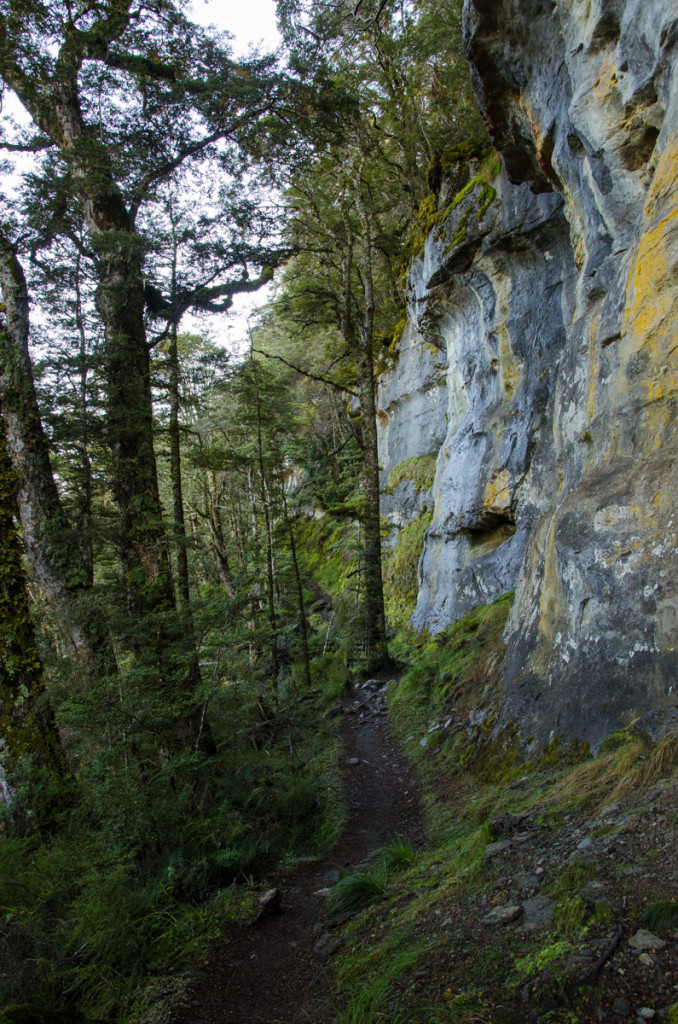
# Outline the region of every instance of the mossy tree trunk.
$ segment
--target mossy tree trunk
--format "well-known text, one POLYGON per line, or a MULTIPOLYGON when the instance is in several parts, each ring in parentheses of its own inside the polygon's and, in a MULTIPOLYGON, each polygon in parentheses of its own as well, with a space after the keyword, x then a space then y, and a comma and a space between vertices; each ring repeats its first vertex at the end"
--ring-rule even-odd
POLYGON ((354 315, 354 251, 356 242, 350 216, 345 212, 344 221, 346 239, 342 264, 342 290, 340 316, 340 328, 345 341, 356 362, 360 389, 360 419, 364 466, 365 507, 363 515, 364 544, 363 559, 365 651, 369 672, 377 671, 389 662, 383 592, 380 494, 373 349, 374 333, 374 292, 370 225, 364 209, 359 205, 360 218, 363 223, 362 253, 360 279, 362 285, 361 322, 356 326, 354 315))
POLYGON ((76 674, 85 681, 98 674, 113 675, 116 669, 108 628, 97 606, 88 600, 90 575, 75 534, 64 511, 52 472, 47 442, 40 417, 28 347, 29 329, 29 302, 25 277, 16 253, 5 236, 0 233, 0 282, 5 308, 4 322, 0 322, 0 406, 4 418, 7 450, 16 476, 16 501, 27 557, 35 580, 51 609, 63 650, 70 658, 76 674))
POLYGON ((123 1, 112 6, 108 15, 97 22, 95 31, 66 30, 49 80, 28 77, 7 51, 2 60, 3 78, 14 90, 40 130, 60 151, 67 163, 94 252, 98 279, 95 302, 105 330, 105 371, 107 382, 107 431, 111 457, 111 485, 119 513, 118 544, 126 586, 128 611, 133 616, 173 607, 169 552, 161 513, 153 439, 150 361, 144 322, 143 243, 135 227, 135 210, 128 210, 104 141, 85 124, 80 98, 80 76, 91 49, 104 51, 122 37, 130 23, 131 5, 123 1))
MULTIPOLYGON (((16 478, 7 452, 5 423, 0 417, 0 739, 2 743, 0 760, 11 788, 13 771, 19 761, 27 762, 24 769, 29 780, 47 774, 52 784, 48 790, 51 803, 60 792, 69 775, 67 763, 61 745, 54 718, 45 691, 42 665, 30 610, 22 561, 23 547, 16 525, 16 478)), ((49 807, 43 806, 28 808, 39 823, 49 816, 49 807)))

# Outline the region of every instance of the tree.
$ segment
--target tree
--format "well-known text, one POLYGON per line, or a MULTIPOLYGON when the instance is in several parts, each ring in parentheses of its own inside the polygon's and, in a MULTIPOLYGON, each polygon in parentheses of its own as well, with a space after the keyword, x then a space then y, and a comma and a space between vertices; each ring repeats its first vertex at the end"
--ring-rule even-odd
MULTIPOLYGON (((69 774, 53 715, 46 696, 42 664, 31 614, 23 568, 23 547, 16 525, 16 479, 7 453, 4 421, 0 418, 0 568, 0 774, 12 785, 16 768, 22 762, 26 763, 28 782, 37 782, 44 773, 50 782, 47 796, 31 808, 37 822, 44 825, 50 821, 54 806, 59 801, 69 774)), ((11 788, 4 795, 12 800, 11 788)))
POLYGON ((97 606, 86 599, 91 577, 83 564, 76 536, 66 515, 53 477, 48 448, 38 406, 29 351, 29 301, 25 275, 13 247, 0 231, 0 285, 4 301, 4 317, 0 317, 0 408, 6 428, 6 447, 17 481, 16 499, 25 547, 34 577, 52 610, 63 647, 82 678, 90 679, 97 674, 114 674, 116 670, 108 629, 97 606))
MULTIPOLYGON (((237 147, 274 108, 279 81, 270 60, 254 60, 237 67, 220 41, 209 37, 182 16, 177 5, 156 0, 136 6, 129 0, 100 0, 77 10, 67 1, 45 3, 38 0, 4 0, 0 7, 0 75, 31 116, 36 135, 5 144, 33 150, 54 149, 45 172, 60 179, 63 194, 74 196, 88 236, 88 255, 97 271, 96 306, 104 326, 108 445, 111 453, 112 491, 120 513, 119 546, 131 615, 173 606, 167 545, 160 508, 153 442, 149 354, 144 324, 145 286, 143 269, 146 252, 139 217, 142 204, 152 201, 159 183, 209 154, 231 168, 237 159, 237 147)), ((194 299, 208 303, 219 298, 220 285, 212 282, 205 296, 199 284, 194 299)))

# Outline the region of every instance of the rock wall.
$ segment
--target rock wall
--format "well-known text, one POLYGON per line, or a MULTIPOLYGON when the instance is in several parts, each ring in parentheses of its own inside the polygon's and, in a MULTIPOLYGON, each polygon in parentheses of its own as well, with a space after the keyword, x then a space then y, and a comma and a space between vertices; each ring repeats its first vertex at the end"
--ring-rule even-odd
MULTIPOLYGON (((507 629, 502 720, 520 722, 525 739, 542 745, 553 736, 597 742, 635 717, 678 702, 678 481, 676 477, 678 354, 678 3, 662 0, 465 0, 465 40, 477 94, 505 169, 490 187, 480 180, 459 196, 444 226, 427 240, 425 254, 412 271, 411 319, 427 346, 439 349, 446 372, 447 417, 433 486, 434 514, 420 565, 420 593, 413 623, 438 631, 473 606, 515 586, 516 597, 507 629)), ((387 411, 390 461, 394 461, 395 416, 387 411)), ((440 426, 439 398, 432 416, 440 426)), ((416 399, 423 408, 425 387, 416 399)))

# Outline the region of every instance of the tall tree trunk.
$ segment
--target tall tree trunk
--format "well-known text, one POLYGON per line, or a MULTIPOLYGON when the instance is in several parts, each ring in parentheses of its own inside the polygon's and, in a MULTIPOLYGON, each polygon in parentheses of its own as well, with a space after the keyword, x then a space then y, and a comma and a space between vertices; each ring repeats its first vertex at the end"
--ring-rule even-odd
POLYGON ((363 317, 360 331, 359 361, 361 385, 361 423, 364 441, 365 471, 365 513, 364 584, 368 612, 366 631, 368 665, 372 672, 389 663, 383 590, 380 491, 375 375, 373 355, 375 305, 371 224, 361 194, 361 171, 358 171, 355 184, 356 205, 363 225, 362 266, 363 300, 363 317))
POLYGON ((250 351, 250 361, 253 372, 253 380, 255 388, 257 421, 257 454, 260 483, 260 493, 265 526, 266 540, 267 572, 267 589, 269 620, 272 635, 271 644, 272 672, 273 678, 277 681, 279 673, 279 658, 277 628, 277 617, 275 603, 275 584, 272 533, 272 529, 266 483, 265 463, 263 449, 263 439, 261 407, 256 365, 250 351))
POLYGON ((190 613, 190 594, 188 556, 182 481, 180 418, 180 380, 176 322, 172 322, 170 331, 168 356, 170 416, 169 424, 170 468, 173 502, 173 529, 176 547, 177 587, 179 603, 184 613, 190 613))
POLYGON ((87 599, 89 576, 81 556, 77 539, 64 512, 53 476, 36 396, 28 347, 29 327, 29 304, 25 275, 13 249, 5 237, 0 234, 0 282, 6 311, 4 324, 0 325, 0 403, 6 427, 7 448, 17 481, 17 504, 27 556, 36 582, 51 609, 63 647, 79 676, 91 678, 98 674, 115 674, 116 666, 107 626, 96 604, 87 599))
MULTIPOLYGON (((360 385, 360 416, 364 461, 365 508, 363 519, 364 537, 364 629, 366 654, 369 671, 373 672, 389 662, 386 634, 382 570, 380 495, 373 350, 374 296, 370 226, 363 207, 358 205, 365 235, 362 265, 363 315, 359 330, 355 327, 353 315, 353 279, 354 243, 353 232, 348 214, 344 216, 346 239, 342 268, 342 290, 340 316, 340 330, 358 365, 360 385)), ((355 189, 359 192, 359 181, 355 189)))
MULTIPOLYGON (((42 666, 30 611, 22 563, 23 547, 16 528, 16 478, 7 452, 5 422, 0 417, 0 738, 2 742, 0 761, 10 788, 12 783, 12 768, 19 759, 30 758, 29 780, 46 772, 53 784, 51 802, 69 776, 68 768, 55 723, 45 692, 42 666)), ((28 808, 39 822, 44 821, 52 808, 43 805, 28 808)))
POLYGON ((217 490, 216 478, 212 471, 208 471, 206 492, 207 500, 207 519, 211 543, 218 577, 222 586, 230 598, 235 597, 235 592, 225 542, 221 512, 219 505, 220 501, 220 495, 217 490))
POLYGON ((284 518, 288 533, 294 573, 300 622, 302 656, 306 686, 310 690, 312 682, 311 678, 310 659, 308 637, 308 626, 303 593, 303 589, 297 555, 293 524, 290 517, 286 495, 284 477, 281 473, 281 490, 284 518))
MULTIPOLYGON (((115 177, 107 147, 86 127, 80 103, 79 77, 85 56, 85 34, 69 33, 60 50, 48 90, 27 92, 19 81, 14 87, 37 124, 59 147, 69 166, 95 254, 98 279, 95 301, 105 329, 105 373, 107 381, 107 436, 111 454, 112 490, 119 512, 118 545, 125 579, 128 609, 133 616, 174 607, 168 545, 161 512, 153 438, 150 359, 144 326, 143 245, 115 177)), ((124 31, 130 19, 129 4, 126 0, 111 15, 106 27, 112 41, 124 31)))
POLYGON ((75 519, 75 525, 83 561, 83 569, 86 574, 88 585, 93 587, 94 575, 94 565, 92 523, 92 502, 93 482, 92 465, 89 451, 88 408, 88 359, 87 342, 81 292, 81 256, 78 252, 74 276, 74 284, 76 300, 75 318, 79 341, 78 364, 79 383, 78 396, 78 412, 80 419, 77 444, 79 456, 79 482, 77 508, 75 519))

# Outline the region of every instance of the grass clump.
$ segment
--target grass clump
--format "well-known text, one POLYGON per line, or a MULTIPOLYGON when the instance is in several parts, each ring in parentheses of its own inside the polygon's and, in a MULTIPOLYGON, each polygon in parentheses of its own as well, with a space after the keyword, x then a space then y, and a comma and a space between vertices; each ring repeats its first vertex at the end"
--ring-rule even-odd
POLYGON ((352 995, 348 1004, 344 1009, 338 1009, 333 1024, 375 1024, 379 1022, 386 1024, 403 1024, 407 1018, 404 1012, 396 1008, 390 1008, 388 1004, 387 984, 384 982, 375 984, 364 990, 352 995))
POLYGON ((661 900, 654 903, 646 909, 640 920, 642 926, 654 932, 671 930, 678 927, 678 902, 667 900, 661 900))
POLYGON ((383 554, 383 565, 386 615, 389 626, 396 629, 404 629, 415 608, 418 591, 418 563, 423 550, 425 534, 432 520, 432 511, 424 510, 418 518, 409 523, 400 531, 396 548, 383 554))
POLYGON ((387 846, 382 849, 377 855, 378 863, 382 865, 388 874, 400 871, 410 867, 416 862, 419 856, 418 852, 408 839, 398 836, 387 846))
POLYGON ((377 865, 372 871, 357 871, 346 875, 336 883, 329 896, 327 904, 328 913, 330 917, 337 917, 344 914, 357 912, 379 899, 386 893, 388 881, 388 870, 381 865, 377 865))
POLYGON ((334 917, 359 911, 380 899, 385 895, 392 876, 412 866, 417 861, 419 854, 411 842, 403 837, 396 837, 386 846, 374 854, 374 867, 369 870, 351 872, 338 881, 333 888, 328 899, 327 909, 330 916, 334 917))
POLYGON ((389 472, 388 483, 389 488, 394 489, 407 479, 413 483, 418 491, 423 490, 429 491, 434 481, 437 457, 435 454, 412 457, 400 463, 389 472))

